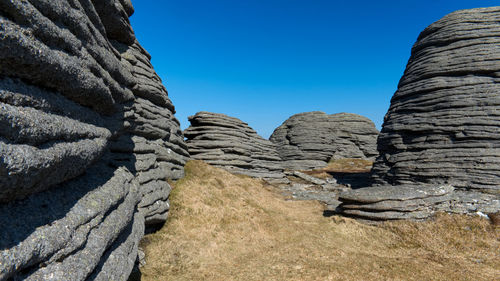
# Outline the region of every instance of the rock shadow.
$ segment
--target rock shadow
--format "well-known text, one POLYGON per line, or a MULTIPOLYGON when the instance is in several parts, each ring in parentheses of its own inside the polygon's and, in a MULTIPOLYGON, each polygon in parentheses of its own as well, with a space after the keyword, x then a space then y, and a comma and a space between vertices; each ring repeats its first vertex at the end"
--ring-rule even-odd
POLYGON ((331 172, 327 172, 331 175, 336 179, 338 184, 350 186, 351 188, 356 189, 366 187, 368 187, 372 185, 371 173, 369 172, 357 173, 349 173, 331 172))

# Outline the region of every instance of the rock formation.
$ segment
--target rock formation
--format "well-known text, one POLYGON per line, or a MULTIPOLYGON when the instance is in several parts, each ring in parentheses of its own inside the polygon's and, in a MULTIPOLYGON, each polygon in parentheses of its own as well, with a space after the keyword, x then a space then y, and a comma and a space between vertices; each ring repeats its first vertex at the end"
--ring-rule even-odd
POLYGON ((363 116, 347 113, 343 113, 328 115, 326 113, 317 111, 297 114, 291 117, 275 130, 269 139, 276 145, 279 154, 284 161, 284 167, 295 170, 302 170, 318 168, 326 166, 330 159, 353 158, 374 159, 378 154, 376 148, 376 141, 378 133, 373 122, 363 116))
POLYGON ((202 160, 215 166, 223 168, 233 173, 247 175, 275 182, 287 182, 281 164, 281 159, 277 153, 275 145, 259 136, 256 132, 245 123, 236 118, 221 114, 205 112, 200 112, 195 115, 188 118, 191 124, 184 132, 189 153, 193 159, 202 160))
POLYGON ((432 183, 449 183, 456 187, 489 190, 500 190, 500 145, 496 145, 500 139, 500 63, 500 22, 500 7, 458 11, 450 14, 426 28, 420 35, 412 50, 412 54, 397 90, 392 99, 378 142, 380 156, 374 165, 374 176, 380 182, 387 182, 393 184, 402 184, 415 182, 432 183))
MULTIPOLYGON (((372 170, 374 182, 383 186, 375 190, 386 190, 388 194, 382 195, 376 201, 392 200, 390 194, 401 185, 413 184, 417 190, 423 190, 426 185, 440 186, 447 183, 457 189, 448 201, 448 206, 436 208, 456 212, 494 212, 500 208, 500 38, 500 7, 493 7, 458 11, 450 14, 426 28, 420 35, 412 50, 412 54, 397 90, 392 99, 378 142, 379 155, 372 170), (398 186, 392 188, 386 184, 398 186)), ((366 188, 362 193, 374 192, 374 188, 366 188)), ((362 210, 370 207, 364 206, 356 209, 362 210)), ((349 195, 344 200, 354 200, 349 195)))
POLYGON ((0 225, 0 280, 126 280, 136 261, 138 244, 144 233, 145 226, 165 222, 168 212, 170 187, 166 180, 182 177, 184 164, 188 155, 174 110, 160 79, 153 70, 149 55, 138 43, 127 18, 134 12, 130 0, 20 1, 0 0, 0 225))

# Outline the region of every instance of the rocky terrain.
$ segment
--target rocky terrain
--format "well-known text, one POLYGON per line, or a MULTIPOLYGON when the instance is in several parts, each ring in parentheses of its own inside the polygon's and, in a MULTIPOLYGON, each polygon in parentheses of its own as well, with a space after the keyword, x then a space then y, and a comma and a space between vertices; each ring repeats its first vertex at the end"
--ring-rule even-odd
POLYGON ((316 111, 297 114, 291 117, 275 130, 269 139, 276 145, 279 155, 284 161, 284 167, 294 170, 304 170, 324 167, 332 159, 352 158, 373 159, 378 155, 376 148, 376 144, 378 133, 373 122, 367 118, 359 115, 347 113, 343 113, 328 115, 323 112, 316 111))
POLYGON ((480 212, 494 212, 500 210, 500 144, 500 112, 500 48, 500 7, 458 11, 450 14, 426 28, 420 35, 412 50, 412 54, 397 90, 392 99, 378 142, 379 155, 373 167, 373 178, 376 183, 384 186, 368 188, 340 196, 345 201, 346 214, 373 217, 398 217, 419 216, 424 205, 433 204, 431 209, 465 213, 480 212), (403 200, 394 201, 393 194, 409 196, 415 192, 430 190, 442 190, 442 185, 451 185, 457 189, 446 196, 451 196, 444 205, 438 197, 429 194, 427 199, 417 196, 418 202, 403 200), (373 193, 379 196, 368 200, 362 198, 373 193))
POLYGON ((168 216, 170 187, 166 180, 181 178, 188 155, 179 123, 174 116, 175 110, 160 79, 152 68, 149 54, 138 44, 128 18, 134 11, 130 0, 70 1, 14 1, 0 0, 0 214, 0 280, 126 280, 136 261, 139 241, 142 237, 146 226, 163 223, 168 216))
MULTIPOLYGON (((379 137, 373 122, 357 114, 312 112, 294 115, 275 130, 269 141, 264 139, 241 120, 221 114, 200 112, 189 118, 191 125, 183 134, 166 90, 150 62, 151 57, 139 44, 128 20, 134 11, 130 0, 68 0, 52 1, 34 0, 18 1, 0 0, 0 225, 0 280, 127 280, 138 260, 138 245, 146 230, 164 224, 169 214, 171 187, 167 181, 183 178, 185 162, 190 158, 204 161, 233 173, 247 175, 278 184, 295 199, 318 200, 324 202, 329 210, 338 211, 347 216, 372 220, 425 219, 440 211, 455 213, 494 213, 500 210, 500 126, 500 36, 500 7, 457 11, 432 24, 421 33, 412 50, 412 55, 394 96, 379 137), (300 171, 322 168, 344 158, 375 161, 371 175, 365 170, 358 172, 330 169, 315 171, 330 174, 322 180, 300 171), (366 174, 375 182, 373 186, 358 188, 365 184, 366 174)), ((217 185, 224 187, 224 183, 217 178, 217 185)), ((249 181, 236 176, 235 181, 249 181)))
POLYGON ((281 159, 276 150, 276 146, 269 141, 262 138, 251 128, 247 124, 236 118, 221 114, 205 112, 200 112, 195 115, 189 117, 190 127, 184 131, 187 146, 192 159, 201 160, 213 165, 237 174, 242 174, 267 180, 273 182, 287 182, 282 166, 281 159))
MULTIPOLYGON (((318 200, 326 205, 327 210, 335 210, 341 202, 337 200, 340 190, 349 189, 351 185, 358 187, 360 182, 366 185, 369 174, 365 170, 361 173, 338 173, 332 172, 327 179, 322 179, 297 171, 317 165, 321 167, 326 166, 328 162, 313 160, 283 161, 277 152, 281 148, 271 142, 262 138, 247 124, 236 118, 221 114, 205 112, 201 112, 189 117, 191 126, 184 131, 187 146, 192 159, 201 160, 236 174, 241 174, 264 179, 279 186, 285 195, 297 200, 318 200), (307 163, 316 163, 311 166, 303 164, 307 163), (302 164, 297 167, 298 162, 302 164)), ((345 160, 343 155, 354 155, 362 157, 364 151, 373 150, 373 147, 365 148, 362 135, 353 137, 349 132, 349 140, 339 140, 343 136, 348 139, 348 131, 356 128, 351 128, 352 123, 357 124, 357 120, 368 123, 373 127, 373 123, 365 118, 352 114, 338 114, 329 116, 320 112, 302 114, 309 120, 311 114, 326 118, 324 126, 330 126, 334 123, 336 132, 344 132, 330 138, 330 146, 325 143, 321 146, 314 142, 310 147, 321 147, 333 154, 336 148, 338 158, 345 160)), ((301 131, 305 134, 311 134, 316 130, 312 130, 301 131)), ((328 154, 317 149, 318 154, 328 154)), ((326 128, 323 134, 327 135, 326 128)), ((289 119, 294 120, 295 116, 289 119)))

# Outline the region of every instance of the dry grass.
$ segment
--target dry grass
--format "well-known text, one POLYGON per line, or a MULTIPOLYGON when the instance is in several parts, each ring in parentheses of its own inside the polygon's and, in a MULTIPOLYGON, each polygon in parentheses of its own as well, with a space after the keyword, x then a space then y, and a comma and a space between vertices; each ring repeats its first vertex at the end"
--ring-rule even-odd
POLYGON ((331 160, 326 167, 309 171, 304 171, 304 173, 317 177, 322 178, 332 177, 329 173, 369 173, 373 165, 372 161, 362 159, 358 159, 344 158, 346 159, 331 160))
POLYGON ((147 236, 141 243, 146 252, 147 264, 142 270, 142 280, 352 280, 500 280, 500 229, 492 226, 488 220, 475 217, 440 215, 430 222, 392 222, 374 226, 362 224, 350 219, 339 217, 322 217, 322 207, 318 202, 286 201, 272 188, 257 180, 233 175, 198 161, 187 163, 185 178, 176 183, 171 199, 173 208, 167 225, 157 233, 147 236))

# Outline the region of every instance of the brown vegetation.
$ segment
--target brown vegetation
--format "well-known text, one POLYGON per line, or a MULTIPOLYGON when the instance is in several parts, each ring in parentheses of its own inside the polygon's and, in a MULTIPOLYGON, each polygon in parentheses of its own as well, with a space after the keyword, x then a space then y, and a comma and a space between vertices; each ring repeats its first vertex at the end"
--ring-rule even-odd
POLYGON ((199 161, 192 161, 186 165, 186 177, 176 183, 171 197, 172 209, 167 225, 157 233, 146 236, 142 243, 146 253, 147 264, 142 270, 142 280, 353 280, 496 280, 500 274, 500 229, 493 226, 484 218, 442 214, 427 222, 409 222, 401 221, 384 223, 376 226, 366 225, 351 219, 336 216, 328 218, 322 216, 323 207, 319 203, 310 201, 287 201, 272 187, 258 180, 233 175, 199 161))
POLYGON ((331 174, 346 173, 369 173, 373 165, 373 161, 361 159, 357 159, 345 158, 346 159, 331 160, 326 167, 312 170, 308 171, 304 171, 306 174, 321 178, 326 178, 331 177, 331 174))
POLYGON ((499 212, 493 213, 488 214, 488 216, 490 219, 493 225, 498 226, 500 226, 500 210, 499 212))

